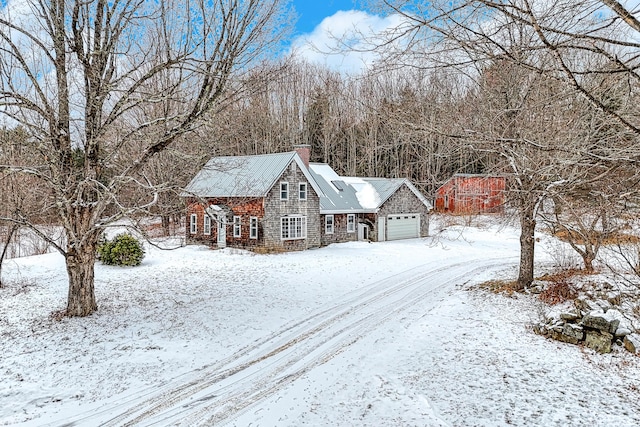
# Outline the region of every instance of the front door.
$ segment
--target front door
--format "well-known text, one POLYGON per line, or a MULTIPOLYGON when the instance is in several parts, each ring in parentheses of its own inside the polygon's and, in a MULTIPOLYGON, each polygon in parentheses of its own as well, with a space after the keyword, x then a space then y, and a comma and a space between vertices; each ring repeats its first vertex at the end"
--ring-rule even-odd
POLYGON ((369 226, 365 224, 359 222, 358 227, 358 240, 362 241, 366 241, 369 240, 369 226))
POLYGON ((225 216, 220 216, 217 222, 218 226, 217 235, 217 244, 218 248, 225 248, 226 246, 226 228, 227 222, 225 216))

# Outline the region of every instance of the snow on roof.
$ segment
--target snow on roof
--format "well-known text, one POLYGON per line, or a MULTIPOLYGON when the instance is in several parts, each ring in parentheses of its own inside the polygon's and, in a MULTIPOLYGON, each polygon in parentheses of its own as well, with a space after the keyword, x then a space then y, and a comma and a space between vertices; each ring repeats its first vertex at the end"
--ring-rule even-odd
POLYGON ((354 194, 356 200, 350 200, 351 204, 363 210, 374 210, 378 208, 383 201, 380 196, 375 187, 367 182, 363 178, 353 177, 341 177, 327 164, 314 163, 310 165, 310 169, 327 183, 331 184, 327 186, 334 191, 324 191, 333 206, 339 206, 341 203, 336 200, 348 189, 354 194), (342 183, 347 185, 337 184, 335 183, 342 183))
MULTIPOLYGON (((328 164, 318 163, 313 163, 308 167, 316 174, 321 176, 328 183, 336 180, 340 180, 341 178, 328 164)), ((336 192, 340 191, 336 187, 332 186, 333 190, 336 192)))
POLYGON ((214 197, 262 197, 269 191, 288 165, 293 161, 297 162, 301 169, 320 198, 320 209, 322 213, 351 212, 374 212, 405 183, 423 202, 429 206, 427 201, 406 179, 386 178, 341 177, 328 164, 311 163, 308 170, 296 152, 287 152, 266 155, 213 157, 194 178, 185 189, 181 196, 214 197))
POLYGON ((355 188, 357 199, 364 209, 376 209, 380 207, 383 202, 381 196, 375 187, 364 179, 356 177, 342 177, 343 181, 355 188))
POLYGON ((363 207, 359 202, 356 193, 356 189, 344 181, 329 165, 314 163, 309 165, 309 171, 324 193, 320 198, 320 213, 345 212, 343 211, 354 212, 363 212, 363 207))
POLYGON ((327 164, 311 163, 309 169, 325 193, 327 199, 321 201, 321 212, 335 211, 348 209, 352 210, 359 209, 366 212, 376 211, 404 184, 430 209, 431 205, 428 201, 406 178, 377 178, 343 177, 339 175, 327 164))

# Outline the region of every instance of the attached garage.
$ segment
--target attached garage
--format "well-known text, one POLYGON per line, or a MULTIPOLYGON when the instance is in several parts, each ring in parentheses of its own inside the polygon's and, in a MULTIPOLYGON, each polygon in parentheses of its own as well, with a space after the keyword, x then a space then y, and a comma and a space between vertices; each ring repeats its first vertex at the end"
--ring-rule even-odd
POLYGON ((401 214, 399 215, 395 214, 387 216, 387 240, 396 240, 414 238, 420 237, 420 214, 416 213, 411 213, 409 214, 401 214))

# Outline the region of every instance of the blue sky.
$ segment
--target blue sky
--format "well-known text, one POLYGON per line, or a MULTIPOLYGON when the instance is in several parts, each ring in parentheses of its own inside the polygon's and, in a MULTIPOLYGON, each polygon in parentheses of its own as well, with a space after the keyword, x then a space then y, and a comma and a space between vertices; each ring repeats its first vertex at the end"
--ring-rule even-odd
POLYGON ((291 0, 293 5, 299 17, 295 30, 294 36, 290 43, 290 51, 296 56, 304 59, 309 62, 324 65, 334 70, 349 73, 357 73, 371 65, 377 60, 377 54, 371 50, 371 40, 389 29, 397 27, 402 24, 403 18, 398 15, 380 15, 372 13, 365 9, 362 0, 291 0), (348 51, 343 48, 346 40, 353 49, 348 51))
POLYGON ((291 0, 298 14, 298 21, 296 27, 296 34, 310 33, 316 26, 320 24, 323 19, 334 14, 340 10, 351 10, 355 8, 354 0, 291 0))

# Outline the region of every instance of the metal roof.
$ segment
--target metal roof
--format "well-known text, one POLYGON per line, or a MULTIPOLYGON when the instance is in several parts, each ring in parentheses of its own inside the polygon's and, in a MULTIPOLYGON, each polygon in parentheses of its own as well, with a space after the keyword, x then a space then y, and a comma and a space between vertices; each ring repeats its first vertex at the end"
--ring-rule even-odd
POLYGON ((356 212, 376 212, 404 183, 428 209, 433 208, 431 204, 417 189, 409 180, 402 178, 375 178, 341 177, 327 164, 314 163, 309 165, 313 176, 323 190, 324 195, 321 199, 320 209, 321 213, 356 212))
POLYGON ((360 204, 354 187, 344 182, 335 172, 331 167, 326 164, 312 163, 309 167, 311 174, 320 187, 323 193, 320 198, 320 209, 321 213, 341 213, 348 212, 359 213, 366 211, 360 204))
POLYGON ((395 193, 405 181, 404 179, 388 178, 359 178, 364 182, 372 186, 378 195, 378 203, 377 207, 379 207, 395 193))
POLYGON ((373 186, 379 195, 381 200, 379 206, 380 206, 390 198, 404 183, 414 194, 428 209, 433 209, 432 205, 412 183, 407 178, 360 178, 364 181, 373 186))
POLYGON ((296 162, 303 173, 320 198, 320 213, 343 213, 350 212, 357 213, 376 212, 404 183, 430 209, 431 205, 424 197, 407 179, 341 177, 327 164, 312 163, 307 169, 298 154, 293 152, 260 155, 216 157, 209 160, 182 192, 183 197, 193 196, 206 198, 223 197, 261 197, 266 195, 292 162, 296 162))
POLYGON ((239 156, 217 157, 212 158, 192 180, 183 191, 182 196, 211 197, 260 197, 265 196, 290 164, 295 161, 319 196, 322 192, 307 170, 304 164, 297 153, 293 152, 247 156, 239 156))

